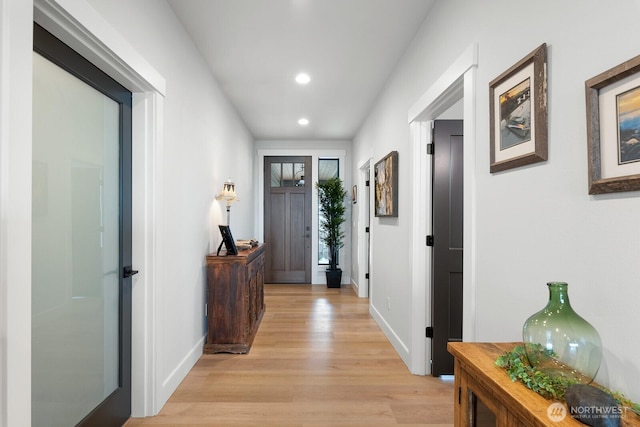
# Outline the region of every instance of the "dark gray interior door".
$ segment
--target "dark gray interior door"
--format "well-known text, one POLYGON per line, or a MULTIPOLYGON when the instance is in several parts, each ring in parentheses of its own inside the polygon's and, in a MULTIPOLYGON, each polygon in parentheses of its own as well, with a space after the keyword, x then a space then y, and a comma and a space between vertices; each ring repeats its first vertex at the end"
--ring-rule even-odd
POLYGON ((124 425, 131 411, 131 222, 131 191, 132 93, 111 78, 41 27, 34 25, 33 155, 32 276, 32 426, 78 426, 107 427, 124 425))
POLYGON ((265 160, 264 177, 265 186, 264 190, 265 210, 264 218, 265 236, 265 242, 268 246, 265 259, 265 282, 270 283, 311 283, 311 196, 312 182, 305 177, 311 177, 311 157, 280 157, 266 156, 265 160))
POLYGON ((432 324, 433 328, 432 349, 432 372, 434 376, 453 374, 453 358, 447 351, 447 342, 452 341, 462 341, 463 259, 463 120, 436 120, 434 124, 433 179, 433 270, 432 293, 432 324))

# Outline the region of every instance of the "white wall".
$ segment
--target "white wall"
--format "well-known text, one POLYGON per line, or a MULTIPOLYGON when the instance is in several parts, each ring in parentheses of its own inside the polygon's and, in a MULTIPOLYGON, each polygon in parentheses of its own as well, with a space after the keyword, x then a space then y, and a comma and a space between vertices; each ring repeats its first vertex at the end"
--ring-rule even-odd
MULTIPOLYGON (((114 30, 166 79, 166 91, 161 115, 162 145, 157 147, 160 153, 162 193, 158 210, 163 219, 158 233, 163 263, 158 269, 158 286, 153 288, 157 321, 152 359, 157 371, 156 389, 147 391, 160 407, 167 399, 201 353, 205 332, 204 304, 205 288, 205 255, 217 247, 220 240, 217 225, 226 222, 224 206, 214 198, 228 177, 233 178, 242 202, 233 206, 232 220, 238 235, 254 235, 253 169, 249 166, 238 173, 237 165, 252 164, 254 157, 254 142, 242 121, 224 96, 192 43, 168 6, 164 1, 91 0, 87 3, 101 14, 106 26, 114 30)), ((32 3, 21 0, 0 0, 0 55, 2 59, 0 70, 0 160, 2 167, 0 177, 0 207, 2 214, 0 294, 4 321, 0 322, 3 346, 2 351, 0 425, 29 425, 30 414, 31 302, 30 298, 31 162, 31 111, 32 3)), ((134 331, 134 340, 143 338, 134 331)), ((146 224, 134 224, 134 229, 146 224)))
POLYGON ((205 331, 204 302, 206 281, 205 255, 215 250, 220 241, 217 225, 226 223, 225 203, 215 200, 226 179, 232 178, 241 201, 233 205, 231 212, 234 236, 249 236, 254 234, 253 211, 253 168, 238 168, 239 165, 251 164, 254 150, 253 140, 243 123, 218 86, 204 61, 168 5, 164 1, 90 0, 91 5, 168 81, 164 103, 163 182, 163 216, 162 243, 164 265, 161 272, 163 285, 160 307, 163 319, 160 331, 157 359, 162 400, 167 399, 201 353, 205 331))
POLYGON ((399 218, 395 220, 373 218, 372 308, 381 314, 390 334, 410 351, 411 315, 410 269, 406 252, 396 250, 410 242, 412 205, 409 160, 411 151, 407 111, 470 43, 479 43, 479 63, 477 71, 477 140, 475 164, 476 230, 476 307, 465 306, 465 313, 475 313, 475 336, 465 336, 465 340, 490 341, 520 341, 522 324, 529 315, 545 306, 547 297, 546 282, 554 280, 567 281, 573 307, 599 330, 605 347, 605 358, 597 380, 640 401, 640 361, 635 357, 640 351, 640 343, 633 330, 640 320, 636 306, 640 296, 639 278, 640 228, 636 223, 640 205, 640 192, 600 196, 587 195, 587 156, 584 81, 591 77, 638 54, 639 27, 621 24, 620 16, 638 16, 640 2, 633 0, 617 2, 615 9, 598 0, 539 1, 532 7, 530 2, 499 0, 488 2, 465 0, 438 0, 395 71, 354 141, 354 169, 371 156, 375 162, 392 150, 399 150, 400 160, 399 218), (499 174, 489 174, 488 83, 543 42, 548 44, 549 161, 499 174), (387 298, 391 298, 391 309, 387 310, 387 298))

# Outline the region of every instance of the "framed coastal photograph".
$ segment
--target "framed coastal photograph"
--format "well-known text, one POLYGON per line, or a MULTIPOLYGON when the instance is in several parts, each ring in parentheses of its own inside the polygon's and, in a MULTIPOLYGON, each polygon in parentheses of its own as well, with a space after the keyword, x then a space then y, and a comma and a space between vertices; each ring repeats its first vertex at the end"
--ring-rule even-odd
POLYGON ((546 73, 547 62, 546 55, 546 44, 542 44, 503 73, 490 82, 490 172, 494 173, 547 160, 547 118, 546 73))
POLYGON ((640 55, 585 81, 586 97, 589 187, 588 194, 597 194, 640 190, 640 55))
POLYGON ((375 191, 375 217, 398 217, 398 151, 392 151, 382 159, 375 164, 374 169, 375 191))

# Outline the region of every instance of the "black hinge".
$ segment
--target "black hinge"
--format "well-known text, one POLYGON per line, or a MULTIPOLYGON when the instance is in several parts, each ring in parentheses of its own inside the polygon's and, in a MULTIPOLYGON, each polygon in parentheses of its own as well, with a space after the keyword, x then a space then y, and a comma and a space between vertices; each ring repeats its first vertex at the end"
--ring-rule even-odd
POLYGON ((368 180, 366 180, 365 184, 368 188, 370 185, 370 181, 368 180))
POLYGON ((365 232, 368 232, 366 233, 370 232, 370 227, 366 227, 365 230, 365 232))
POLYGON ((369 279, 369 273, 366 273, 365 275, 365 279, 369 279))
POLYGON ((460 386, 458 389, 458 404, 461 404, 461 397, 462 393, 461 388, 460 386))
POLYGON ((433 327, 429 326, 431 327, 426 327, 426 337, 429 338, 433 338, 433 327))
POLYGON ((426 236, 426 246, 430 246, 430 247, 434 246, 434 237, 433 235, 430 235, 426 236))
POLYGON ((432 143, 428 143, 427 146, 427 154, 429 155, 433 155, 434 153, 434 144, 432 143))

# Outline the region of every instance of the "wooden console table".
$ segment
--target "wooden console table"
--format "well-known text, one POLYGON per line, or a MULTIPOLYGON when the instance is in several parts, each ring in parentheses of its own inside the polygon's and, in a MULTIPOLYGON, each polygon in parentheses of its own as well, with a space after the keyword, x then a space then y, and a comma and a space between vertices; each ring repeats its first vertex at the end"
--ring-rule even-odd
POLYGON ((258 329, 265 309, 264 300, 264 273, 265 245, 263 244, 246 251, 240 251, 237 255, 211 254, 206 257, 207 275, 207 326, 207 341, 204 346, 204 353, 248 353, 258 329))
MULTIPOLYGON (((518 382, 512 382, 505 370, 493 364, 498 357, 521 343, 483 343, 449 342, 448 349, 455 359, 454 366, 455 383, 454 388, 454 426, 554 426, 585 426, 571 417, 565 404, 566 417, 560 421, 551 419, 548 415, 548 408, 554 402, 544 398, 518 382)), ((622 419, 622 426, 640 426, 640 420, 633 413, 629 412, 622 419)))

